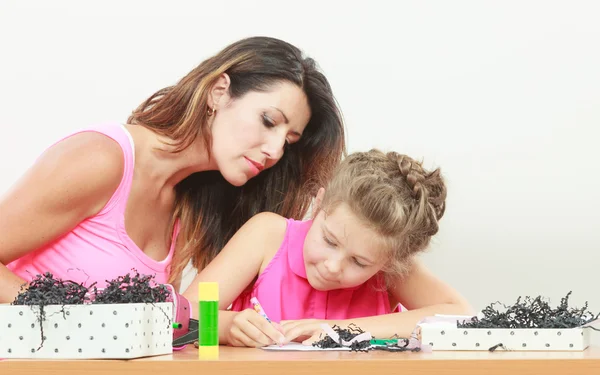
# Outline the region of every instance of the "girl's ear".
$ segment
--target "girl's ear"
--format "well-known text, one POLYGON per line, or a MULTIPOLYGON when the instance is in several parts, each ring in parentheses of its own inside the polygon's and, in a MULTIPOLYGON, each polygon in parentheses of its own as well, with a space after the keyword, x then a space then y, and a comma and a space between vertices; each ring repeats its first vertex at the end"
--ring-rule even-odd
POLYGON ((312 211, 313 215, 312 214, 313 218, 314 219, 320 210, 325 192, 325 188, 320 188, 317 193, 316 198, 315 196, 314 206, 312 211))

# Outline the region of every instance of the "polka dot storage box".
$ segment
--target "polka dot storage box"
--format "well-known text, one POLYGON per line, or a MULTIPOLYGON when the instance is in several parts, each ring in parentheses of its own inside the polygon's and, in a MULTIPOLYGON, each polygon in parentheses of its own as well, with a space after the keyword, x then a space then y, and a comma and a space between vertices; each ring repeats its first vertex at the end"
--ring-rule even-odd
POLYGON ((19 306, 0 303, 0 358, 65 359, 126 359, 167 354, 172 354, 173 330, 172 326, 173 306, 172 302, 150 304, 146 303, 115 304, 50 305, 44 307, 44 317, 40 325, 40 308, 36 306, 19 306))
POLYGON ((416 331, 417 337, 423 345, 429 345, 433 351, 494 351, 498 350, 523 351, 582 351, 589 347, 591 330, 589 327, 559 328, 457 328, 457 322, 467 320, 471 317, 435 316, 420 322, 416 331))

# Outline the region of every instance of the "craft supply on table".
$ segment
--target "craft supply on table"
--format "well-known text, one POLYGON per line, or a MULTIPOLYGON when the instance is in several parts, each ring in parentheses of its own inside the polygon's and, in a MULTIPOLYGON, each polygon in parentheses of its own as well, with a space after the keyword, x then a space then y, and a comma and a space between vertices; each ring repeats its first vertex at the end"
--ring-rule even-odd
POLYGON ((151 285, 154 277, 137 274, 128 274, 108 282, 105 289, 99 290, 93 284, 89 286, 54 278, 52 274, 46 273, 35 277, 24 290, 19 293, 12 304, 0 304, 0 353, 7 358, 86 359, 124 359, 172 353, 172 303, 166 300, 170 295, 164 285, 151 285))
POLYGON ((267 321, 271 322, 266 313, 264 310, 256 297, 252 297, 250 301, 252 304, 255 311, 260 315, 264 317, 267 321))
POLYGON ((384 350, 389 351, 416 351, 429 352, 433 350, 460 350, 497 351, 501 350, 538 351, 583 351, 589 346, 590 332, 600 330, 592 325, 598 323, 600 314, 594 314, 587 310, 587 303, 581 308, 572 308, 568 307, 569 292, 554 309, 540 296, 533 298, 527 297, 523 299, 519 297, 514 305, 506 306, 498 302, 490 304, 477 316, 469 316, 437 315, 424 318, 418 323, 410 338, 394 338, 386 339, 374 338, 352 323, 346 328, 322 324, 325 335, 311 346, 294 343, 282 346, 271 345, 264 350, 295 351, 336 350, 359 351, 384 350))
POLYGON ((199 317, 198 321, 199 325, 198 337, 199 351, 199 359, 210 360, 219 358, 219 337, 218 326, 219 298, 218 283, 214 282, 200 282, 198 287, 199 309, 199 317))
POLYGON ((476 316, 436 316, 423 319, 418 325, 418 337, 425 344, 431 345, 433 350, 458 351, 464 350, 487 351, 509 350, 514 351, 583 351, 590 346, 590 332, 598 329, 592 326, 598 322, 599 314, 594 314, 587 310, 587 303, 581 308, 572 308, 568 306, 569 292, 556 308, 552 308, 546 300, 540 296, 534 298, 528 297, 523 298, 519 297, 514 304, 508 306, 496 301, 486 307, 476 316))

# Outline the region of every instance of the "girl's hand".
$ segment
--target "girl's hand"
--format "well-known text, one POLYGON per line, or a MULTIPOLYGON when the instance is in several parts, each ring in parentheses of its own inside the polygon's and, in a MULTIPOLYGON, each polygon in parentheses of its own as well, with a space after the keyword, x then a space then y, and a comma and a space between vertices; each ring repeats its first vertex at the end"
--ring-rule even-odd
POLYGON ((281 327, 287 342, 293 341, 300 342, 304 345, 312 345, 313 343, 323 339, 324 333, 321 327, 322 323, 330 324, 326 321, 313 319, 306 319, 302 320, 281 321, 281 327))
POLYGON ((280 327, 277 323, 271 323, 252 309, 246 309, 236 314, 227 333, 229 344, 233 346, 260 347, 277 344, 282 346, 286 341, 280 327))

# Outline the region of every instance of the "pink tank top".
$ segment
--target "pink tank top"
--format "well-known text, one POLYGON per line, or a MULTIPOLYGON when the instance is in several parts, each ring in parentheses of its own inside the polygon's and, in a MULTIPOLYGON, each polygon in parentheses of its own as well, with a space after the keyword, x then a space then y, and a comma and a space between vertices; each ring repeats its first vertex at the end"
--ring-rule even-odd
POLYGON ((281 246, 274 257, 257 279, 252 288, 242 293, 233 303, 231 307, 231 311, 241 311, 248 308, 253 308, 250 299, 256 296, 268 317, 273 321, 304 319, 325 319, 338 320, 387 314, 391 312, 388 295, 384 287, 382 275, 378 274, 363 284, 353 288, 327 291, 319 291, 311 287, 308 281, 303 256, 303 243, 313 221, 298 221, 288 218, 286 234, 281 246))
POLYGON ((38 274, 49 272, 60 279, 84 282, 87 286, 97 281, 97 287, 103 288, 107 281, 137 270, 140 274, 155 275, 156 283, 166 283, 175 245, 175 240, 179 231, 179 222, 176 223, 172 237, 171 246, 167 257, 161 261, 156 261, 148 257, 132 240, 127 234, 125 227, 124 213, 132 182, 134 167, 134 145, 131 136, 123 125, 116 123, 108 123, 81 130, 61 139, 86 131, 99 132, 115 140, 122 148, 124 159, 124 174, 118 187, 103 209, 96 215, 81 222, 72 230, 53 242, 22 257, 8 264, 7 268, 20 277, 29 282, 38 274))

